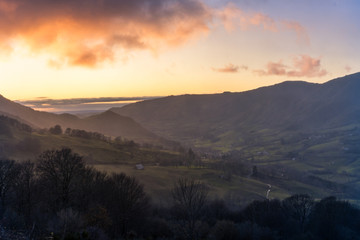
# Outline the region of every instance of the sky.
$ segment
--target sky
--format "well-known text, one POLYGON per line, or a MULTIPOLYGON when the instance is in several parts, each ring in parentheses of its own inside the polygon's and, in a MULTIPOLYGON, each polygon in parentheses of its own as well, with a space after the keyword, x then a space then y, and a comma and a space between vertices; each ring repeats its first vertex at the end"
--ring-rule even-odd
POLYGON ((355 0, 142 0, 0 0, 0 94, 12 100, 74 99, 161 96, 188 94, 220 93, 225 91, 238 92, 275 84, 287 80, 301 80, 318 83, 359 71, 360 61, 360 14, 360 1, 355 0))

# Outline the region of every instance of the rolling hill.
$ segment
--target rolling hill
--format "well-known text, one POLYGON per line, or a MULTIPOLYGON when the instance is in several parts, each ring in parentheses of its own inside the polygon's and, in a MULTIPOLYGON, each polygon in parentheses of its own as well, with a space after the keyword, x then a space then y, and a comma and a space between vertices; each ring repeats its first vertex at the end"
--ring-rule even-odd
POLYGON ((49 131, 39 130, 31 128, 30 126, 10 117, 0 116, 0 159, 4 158, 8 158, 20 161, 30 160, 36 160, 41 152, 51 149, 59 149, 65 147, 70 148, 84 157, 88 164, 94 164, 117 165, 119 164, 126 165, 134 167, 136 163, 165 165, 169 163, 173 164, 178 161, 180 154, 179 152, 161 149, 157 146, 146 144, 142 145, 131 140, 121 139, 111 139, 105 136, 95 132, 90 132, 82 130, 75 130, 71 132, 67 132, 60 134, 49 131))
POLYGON ((131 104, 120 108, 114 108, 110 111, 132 118, 150 130, 161 136, 174 140, 182 141, 199 146, 224 146, 228 149, 233 149, 237 147, 236 142, 243 142, 244 137, 262 136, 264 131, 278 133, 311 132, 350 125, 360 123, 360 99, 358 95, 360 88, 360 73, 358 73, 329 81, 323 84, 317 84, 298 81, 290 81, 245 92, 202 95, 191 95, 173 96, 131 104))
POLYGON ((30 108, 9 100, 0 95, 0 114, 14 118, 35 128, 50 128, 57 124, 61 125, 64 130, 68 128, 99 132, 106 135, 115 137, 120 136, 124 138, 131 139, 141 142, 167 143, 165 140, 160 138, 143 127, 129 117, 119 116, 121 115, 109 111, 85 118, 78 118, 77 116, 69 114, 55 114, 46 112, 36 111, 30 108))
MULTIPOLYGON (((358 96, 360 89, 360 73, 339 78, 322 84, 317 84, 298 81, 290 81, 245 92, 202 95, 194 95, 172 96, 133 104, 110 110, 122 115, 131 117, 152 131, 167 138, 185 142, 195 147, 206 156, 208 154, 218 154, 224 163, 229 161, 246 163, 255 166, 263 172, 262 180, 295 193, 302 183, 304 192, 317 192, 311 188, 316 187, 331 189, 332 194, 342 197, 358 199, 360 187, 360 153, 359 149, 360 139, 360 100, 358 96)), ((233 171, 237 167, 228 167, 233 171)))
POLYGON ((63 147, 69 147, 75 152, 83 156, 88 164, 100 170, 110 172, 124 172, 129 175, 134 176, 145 186, 145 190, 150 194, 156 203, 161 203, 170 197, 170 190, 175 180, 181 177, 197 178, 208 185, 211 197, 220 197, 232 204, 241 205, 255 199, 264 199, 268 184, 272 185, 271 196, 282 199, 294 193, 308 193, 316 197, 322 197, 332 194, 336 194, 337 188, 343 188, 341 195, 353 200, 357 200, 359 191, 356 186, 345 188, 346 183, 337 180, 327 181, 320 179, 321 171, 312 175, 304 174, 301 169, 296 172, 293 171, 280 177, 267 169, 269 165, 263 165, 257 161, 251 162, 241 160, 202 158, 202 165, 187 167, 183 163, 187 157, 187 153, 159 149, 152 147, 142 146, 125 141, 114 141, 103 140, 95 137, 75 136, 68 134, 52 134, 48 131, 36 131, 29 126, 9 117, 0 116, 0 159, 13 159, 19 161, 36 160, 41 152, 51 149, 59 149, 63 147), (250 171, 252 164, 257 164, 259 171, 258 176, 251 176, 250 171), (146 168, 140 171, 134 167, 141 162, 146 168), (231 179, 223 176, 231 174, 231 179))
POLYGON ((99 132, 113 136, 131 136, 135 139, 159 139, 157 135, 178 141, 183 141, 198 148, 204 166, 187 168, 182 162, 186 156, 143 149, 132 150, 128 145, 123 150, 96 140, 76 138, 64 134, 59 136, 39 133, 35 132, 31 133, 3 125, 0 131, 0 152, 15 159, 25 159, 36 155, 41 150, 62 146, 70 146, 77 152, 83 155, 97 168, 109 171, 124 171, 139 178, 154 196, 165 196, 173 179, 182 176, 188 176, 200 179, 207 183, 216 195, 245 199, 263 198, 268 183, 273 186, 272 195, 282 198, 298 192, 309 193, 316 197, 323 197, 330 194, 354 200, 359 200, 360 187, 360 121, 360 102, 358 95, 360 88, 360 74, 354 74, 322 84, 316 84, 298 81, 286 82, 241 93, 233 93, 173 96, 131 104, 82 119, 69 114, 60 115, 38 112, 0 97, 0 112, 36 128, 51 127, 57 124, 67 127, 99 132), (145 171, 135 171, 133 165, 140 161, 148 164, 145 171), (250 171, 256 165, 259 175, 254 177, 250 171), (163 165, 158 165, 159 159, 163 160, 163 165), (11 146, 21 150, 16 152, 11 146), (232 176, 229 182, 226 176, 232 176))

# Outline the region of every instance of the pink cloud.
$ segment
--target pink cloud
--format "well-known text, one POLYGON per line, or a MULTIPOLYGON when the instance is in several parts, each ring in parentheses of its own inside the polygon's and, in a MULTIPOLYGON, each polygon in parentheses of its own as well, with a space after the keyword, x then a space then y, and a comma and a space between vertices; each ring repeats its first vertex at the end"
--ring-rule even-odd
POLYGON ((345 66, 345 71, 348 73, 353 69, 348 65, 345 66))
POLYGON ((261 13, 256 13, 256 14, 250 17, 248 22, 252 25, 259 26, 259 25, 263 27, 264 30, 272 31, 274 32, 278 31, 278 28, 274 19, 273 19, 268 16, 261 13))
POLYGON ((265 75, 286 75, 286 70, 287 66, 282 63, 282 61, 278 61, 280 62, 269 62, 267 65, 267 66, 266 70, 256 70, 255 72, 262 76, 265 75))
POLYGON ((276 75, 280 76, 297 77, 321 77, 326 75, 329 73, 324 69, 322 69, 321 64, 321 59, 313 58, 307 55, 301 55, 294 58, 292 68, 282 63, 282 61, 276 62, 269 62, 267 65, 265 70, 259 70, 253 71, 261 76, 276 75))
POLYGON ((217 17, 220 19, 223 25, 228 31, 232 31, 238 28, 245 30, 252 26, 261 26, 265 30, 274 31, 278 31, 275 20, 266 15, 262 13, 253 13, 251 14, 244 12, 233 3, 229 3, 226 7, 216 12, 217 17))
POLYGON ((230 63, 225 66, 220 68, 214 68, 213 66, 212 70, 217 72, 228 73, 234 73, 238 72, 239 69, 244 70, 248 70, 248 67, 244 65, 238 66, 239 65, 235 65, 231 63, 230 63))
POLYGON ((291 21, 282 21, 282 25, 284 29, 292 30, 296 32, 298 42, 301 43, 309 44, 310 42, 310 40, 306 30, 302 25, 297 22, 291 21))
POLYGON ((245 30, 253 26, 262 27, 263 30, 268 31, 274 32, 287 31, 292 31, 296 33, 298 43, 302 43, 309 44, 310 40, 306 30, 304 26, 299 23, 295 21, 283 20, 279 21, 265 14, 257 12, 258 13, 247 13, 243 11, 234 4, 230 2, 226 7, 221 10, 217 11, 216 15, 221 20, 223 25, 228 31, 232 31, 238 28, 245 30))

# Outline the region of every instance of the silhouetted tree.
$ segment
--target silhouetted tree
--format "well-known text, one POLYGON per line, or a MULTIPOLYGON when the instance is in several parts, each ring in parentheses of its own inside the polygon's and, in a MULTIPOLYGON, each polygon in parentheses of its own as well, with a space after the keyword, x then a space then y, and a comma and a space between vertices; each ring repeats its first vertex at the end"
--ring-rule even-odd
POLYGON ((278 230, 284 225, 285 220, 280 200, 275 199, 274 200, 252 201, 242 212, 244 220, 254 223, 262 227, 267 227, 278 230))
POLYGON ((210 225, 214 225, 218 220, 224 220, 229 218, 230 212, 224 200, 222 199, 215 199, 208 203, 206 207, 206 220, 210 225))
POLYGON ((205 205, 207 201, 208 190, 204 184, 191 179, 184 178, 180 178, 175 184, 171 192, 174 204, 175 215, 180 224, 179 224, 181 233, 183 234, 186 239, 198 239, 198 229, 197 222, 202 219, 205 213, 205 205))
POLYGON ((60 125, 55 125, 55 126, 49 129, 49 131, 51 134, 58 135, 62 134, 62 129, 60 125))
POLYGON ((253 177, 257 177, 258 175, 258 170, 256 165, 254 165, 252 169, 252 175, 253 177))
POLYGON ((191 148, 189 148, 185 161, 185 165, 190 168, 194 162, 196 158, 196 156, 194 152, 191 148))
POLYGON ((14 200, 17 211, 23 215, 25 220, 26 225, 29 226, 32 224, 33 215, 33 211, 38 198, 37 193, 37 181, 35 177, 35 164, 29 161, 27 161, 19 164, 19 170, 18 174, 15 179, 14 184, 15 199, 14 200))
POLYGON ((323 199, 319 202, 315 204, 311 215, 310 224, 309 224, 312 231, 317 236, 321 239, 335 240, 339 239, 359 239, 359 232, 360 212, 358 208, 356 208, 346 201, 339 200, 332 196, 323 199))
POLYGON ((145 192, 142 185, 133 177, 126 176, 124 173, 116 174, 115 173, 108 177, 106 182, 107 186, 106 192, 107 196, 105 200, 107 208, 109 209, 109 213, 111 217, 113 225, 113 230, 114 234, 120 234, 124 237, 132 230, 136 230, 141 227, 146 217, 149 210, 149 198, 145 192))
POLYGON ((44 196, 46 196, 50 202, 49 203, 53 210, 58 211, 61 209, 69 207, 74 196, 79 187, 78 183, 84 173, 85 165, 82 157, 75 153, 72 153, 71 149, 67 148, 64 148, 60 150, 50 150, 46 151, 39 156, 37 166, 37 170, 44 192, 44 196))
POLYGON ((212 230, 214 236, 216 240, 236 240, 240 238, 240 233, 238 228, 235 223, 231 221, 221 220, 222 221, 218 221, 214 227, 213 232, 212 230))
POLYGON ((309 195, 305 194, 296 194, 292 196, 283 200, 282 204, 285 211, 285 214, 295 220, 298 224, 300 231, 303 232, 305 231, 305 226, 307 223, 312 210, 314 205, 314 201, 309 195))
POLYGON ((86 223, 87 226, 96 227, 100 229, 107 230, 109 229, 112 224, 109 214, 109 212, 106 208, 99 205, 89 208, 85 215, 85 219, 86 223))
POLYGON ((18 175, 19 171, 18 163, 17 165, 15 161, 6 159, 0 159, 0 198, 2 210, 5 207, 8 193, 11 189, 18 175))
POLYGON ((66 128, 65 133, 67 135, 71 135, 71 133, 72 129, 70 128, 66 128))
MULTIPOLYGON (((4 134, 6 135, 10 129, 10 126, 22 131, 24 131, 30 133, 32 132, 32 128, 29 125, 22 123, 15 119, 5 116, 0 116, 0 134, 4 134)), ((11 137, 11 131, 9 137, 11 137)))

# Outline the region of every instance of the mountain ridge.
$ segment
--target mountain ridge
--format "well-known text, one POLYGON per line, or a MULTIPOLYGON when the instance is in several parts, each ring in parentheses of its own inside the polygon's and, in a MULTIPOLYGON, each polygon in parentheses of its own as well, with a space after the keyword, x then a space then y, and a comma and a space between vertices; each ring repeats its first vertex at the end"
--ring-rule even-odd
POLYGON ((39 111, 33 109, 12 101, 0 95, 0 114, 3 115, 14 118, 35 128, 49 128, 59 124, 63 129, 70 128, 81 129, 89 131, 96 131, 106 135, 116 137, 120 136, 124 138, 136 140, 140 142, 157 142, 162 141, 159 137, 149 131, 133 120, 128 117, 122 116, 113 112, 108 112, 102 113, 89 117, 81 119, 74 115, 65 113, 63 114, 57 114, 39 111), (111 126, 109 126, 109 122, 111 122, 111 126))
POLYGON ((360 72, 331 80, 321 84, 302 81, 287 81, 273 85, 236 93, 229 92, 213 94, 171 96, 134 103, 120 108, 112 108, 105 112, 81 119, 73 114, 56 114, 45 112, 41 112, 11 101, 0 95, 0 112, 11 117, 15 117, 33 127, 42 128, 49 128, 57 124, 65 128, 74 128, 95 131, 111 136, 120 136, 131 139, 160 139, 157 135, 167 139, 192 143, 199 141, 216 142, 225 138, 233 142, 241 138, 242 134, 260 131, 267 129, 279 131, 312 131, 320 129, 339 127, 343 125, 359 123, 360 115, 360 101, 357 95, 360 89, 360 72))
POLYGON ((116 113, 130 117, 155 133, 167 138, 190 142, 194 138, 195 142, 201 139, 209 140, 207 135, 220 139, 225 134, 234 134, 235 142, 241 133, 269 129, 280 131, 285 131, 301 129, 303 131, 311 131, 328 128, 338 127, 348 124, 358 123, 360 115, 360 104, 357 95, 360 90, 360 72, 320 84, 301 81, 287 81, 274 85, 237 93, 171 96, 127 105, 123 107, 109 109, 116 113))

